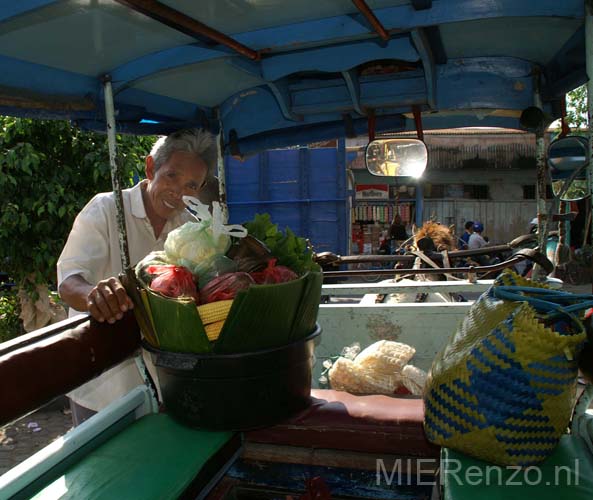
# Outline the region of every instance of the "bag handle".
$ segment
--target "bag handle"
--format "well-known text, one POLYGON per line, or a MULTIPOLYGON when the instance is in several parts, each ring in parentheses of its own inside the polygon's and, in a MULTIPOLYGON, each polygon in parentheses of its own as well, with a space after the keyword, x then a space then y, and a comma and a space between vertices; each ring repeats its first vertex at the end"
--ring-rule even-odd
POLYGON ((192 215, 200 222, 205 221, 210 221, 213 236, 216 240, 222 234, 238 238, 242 238, 248 235, 247 229, 240 225, 236 224, 232 225, 224 224, 224 216, 219 202, 212 202, 212 214, 207 206, 194 197, 190 196, 182 196, 183 202, 193 211, 192 215))
POLYGON ((545 314, 545 319, 549 320, 561 316, 567 316, 572 321, 582 328, 582 322, 573 314, 593 307, 593 295, 589 294, 572 294, 567 292, 537 288, 528 287, 506 286, 493 287, 493 294, 496 298, 518 302, 526 302, 537 311, 545 314), (582 300, 575 304, 563 305, 566 301, 582 300), (546 300, 527 295, 525 294, 544 296, 546 300))
POLYGON ((528 302, 537 310, 545 313, 553 311, 560 311, 575 312, 593 307, 593 294, 572 294, 567 292, 537 288, 527 287, 505 286, 493 287, 494 297, 506 300, 528 302), (573 302, 578 300, 578 303, 565 305, 568 302, 573 302), (533 295, 537 295, 542 297, 533 297, 533 295))

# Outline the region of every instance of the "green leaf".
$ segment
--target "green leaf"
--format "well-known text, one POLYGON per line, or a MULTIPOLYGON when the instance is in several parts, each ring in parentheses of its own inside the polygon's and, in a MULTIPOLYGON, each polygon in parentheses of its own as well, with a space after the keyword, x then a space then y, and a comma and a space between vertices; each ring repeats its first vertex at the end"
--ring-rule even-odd
POLYGON ((184 301, 176 299, 166 298, 147 289, 147 295, 154 324, 161 349, 177 352, 205 353, 211 351, 211 345, 205 332, 198 313, 196 305, 193 301, 184 301))
POLYGON ((292 269, 298 274, 302 274, 310 270, 314 269, 314 265, 311 252, 307 249, 306 240, 303 238, 298 238, 288 227, 285 234, 278 230, 278 226, 272 223, 270 215, 266 213, 264 214, 256 214, 253 220, 246 223, 244 225, 250 234, 264 242, 268 247, 273 255, 278 259, 278 264, 286 266, 292 269))
POLYGON ((294 322, 300 320, 297 316, 303 291, 306 284, 306 277, 280 284, 251 286, 247 291, 238 292, 218 340, 214 343, 214 352, 219 353, 239 353, 271 348, 287 344, 290 340, 294 322))

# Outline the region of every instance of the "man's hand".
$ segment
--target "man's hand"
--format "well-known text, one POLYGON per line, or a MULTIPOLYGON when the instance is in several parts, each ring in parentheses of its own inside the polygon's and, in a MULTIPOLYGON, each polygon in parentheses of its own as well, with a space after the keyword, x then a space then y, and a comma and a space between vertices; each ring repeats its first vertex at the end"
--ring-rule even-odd
POLYGON ((79 311, 88 311, 98 322, 104 322, 113 323, 123 317, 123 313, 133 308, 133 304, 120 281, 114 277, 100 281, 96 286, 90 285, 81 275, 72 275, 65 279, 59 286, 59 292, 62 299, 71 307, 79 311))
POLYGON ((111 324, 118 320, 122 319, 123 313, 133 308, 133 304, 120 281, 114 277, 100 281, 95 287, 91 289, 87 296, 87 309, 90 313, 97 321, 102 322, 106 321, 111 324))

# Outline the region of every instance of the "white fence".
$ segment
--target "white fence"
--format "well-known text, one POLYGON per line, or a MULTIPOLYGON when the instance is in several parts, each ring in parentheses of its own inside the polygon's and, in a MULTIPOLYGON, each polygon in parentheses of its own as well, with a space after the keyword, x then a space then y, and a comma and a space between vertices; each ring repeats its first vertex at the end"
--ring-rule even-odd
POLYGON ((491 243, 495 244, 507 242, 520 235, 527 233, 529 222, 537 215, 536 200, 520 201, 461 200, 424 200, 424 221, 432 218, 446 225, 455 225, 455 230, 458 235, 462 235, 465 222, 469 220, 482 222, 485 228, 484 235, 489 237, 491 243))

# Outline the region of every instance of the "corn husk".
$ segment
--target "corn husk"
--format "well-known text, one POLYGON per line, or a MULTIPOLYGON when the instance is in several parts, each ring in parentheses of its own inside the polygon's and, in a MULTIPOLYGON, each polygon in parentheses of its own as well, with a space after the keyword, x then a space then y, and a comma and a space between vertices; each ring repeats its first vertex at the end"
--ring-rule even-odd
POLYGON ((330 382, 332 389, 349 392, 353 394, 379 394, 392 395, 401 382, 401 376, 395 373, 389 374, 367 370, 356 364, 356 362, 340 356, 334 363, 328 373, 330 382))
POLYGON ((411 393, 411 394, 419 396, 423 394, 424 389, 428 375, 425 371, 419 368, 412 365, 406 365, 402 371, 402 383, 411 393))
POLYGON ((404 367, 415 354, 415 348, 403 343, 392 341, 382 340, 374 343, 362 351, 355 359, 355 363, 364 369, 373 371, 378 373, 380 372, 389 375, 393 373, 400 373, 404 367))

